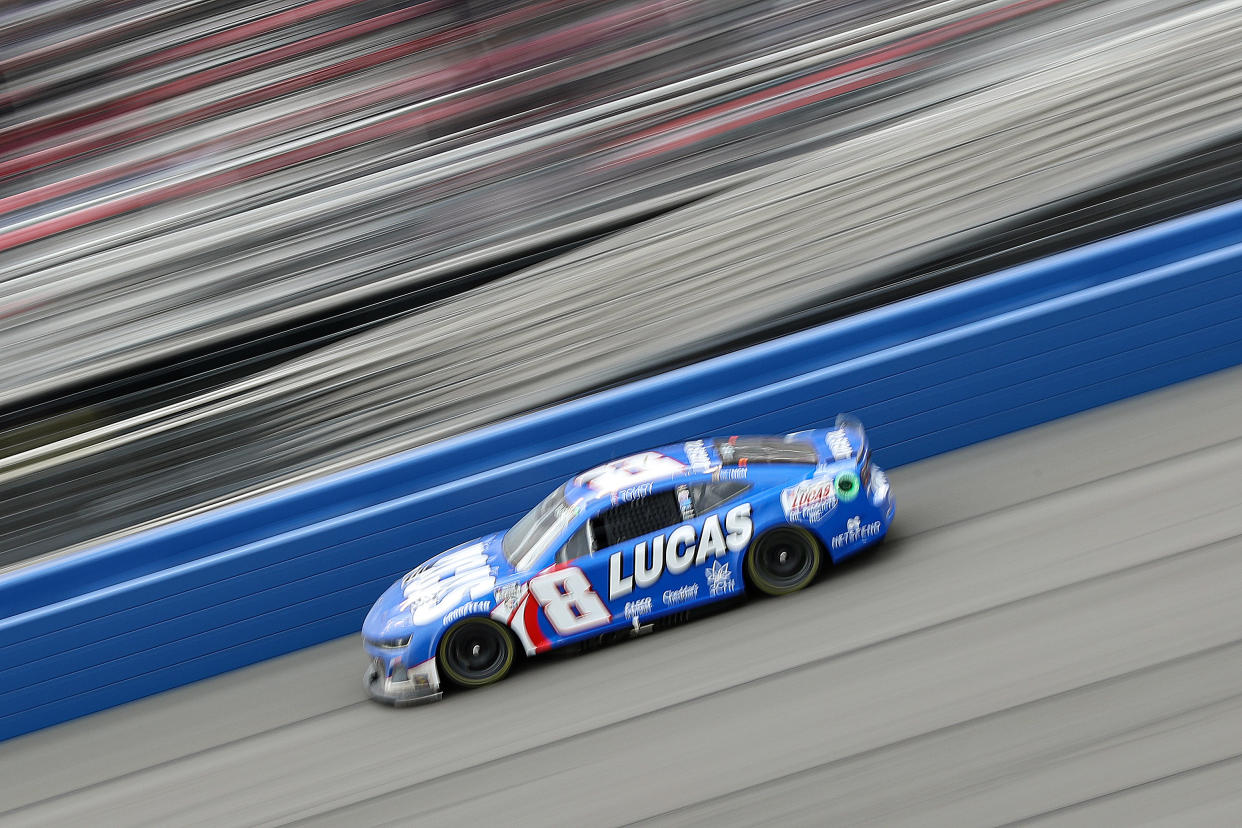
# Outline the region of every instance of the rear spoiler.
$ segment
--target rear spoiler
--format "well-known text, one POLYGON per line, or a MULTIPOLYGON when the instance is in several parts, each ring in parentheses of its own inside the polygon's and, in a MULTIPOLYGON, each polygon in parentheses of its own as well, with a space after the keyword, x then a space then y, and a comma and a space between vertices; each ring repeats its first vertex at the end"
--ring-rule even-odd
POLYGON ((825 439, 827 452, 834 461, 856 457, 860 458, 860 464, 865 466, 869 459, 870 451, 869 440, 861 422, 851 414, 842 413, 837 415, 834 428, 828 432, 825 439))

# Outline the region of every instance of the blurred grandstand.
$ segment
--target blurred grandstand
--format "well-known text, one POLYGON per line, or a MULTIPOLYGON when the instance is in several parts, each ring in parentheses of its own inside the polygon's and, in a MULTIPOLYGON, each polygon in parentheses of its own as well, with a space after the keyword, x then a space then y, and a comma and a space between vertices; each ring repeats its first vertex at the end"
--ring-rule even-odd
POLYGON ((598 2, 192 0, 9 3, 0 13, 0 566, 15 564, 376 457, 633 378, 1241 195, 1242 2, 1031 0, 904 2, 893 0, 602 0, 598 2))

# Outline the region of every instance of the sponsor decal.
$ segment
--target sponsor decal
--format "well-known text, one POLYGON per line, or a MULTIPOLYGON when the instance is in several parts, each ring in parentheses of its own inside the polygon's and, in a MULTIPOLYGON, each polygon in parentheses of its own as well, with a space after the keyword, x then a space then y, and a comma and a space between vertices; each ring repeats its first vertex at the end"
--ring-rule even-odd
POLYGON ((684 524, 647 542, 642 540, 629 551, 619 551, 612 554, 609 561, 609 601, 631 594, 635 588, 646 588, 655 584, 666 570, 673 575, 684 573, 692 567, 723 556, 728 552, 739 552, 747 547, 753 534, 752 507, 749 502, 734 507, 725 515, 723 528, 718 513, 706 517, 700 536, 693 525, 684 524))
POLYGON ((612 502, 628 502, 639 499, 646 496, 651 493, 653 486, 652 482, 643 484, 618 491, 614 497, 612 502))
POLYGON ((691 520, 694 516, 694 511, 692 499, 689 490, 688 486, 683 484, 676 487, 675 491, 680 513, 683 520, 691 520))
POLYGON ((406 575, 402 581, 404 599, 398 606, 399 611, 410 610, 414 625, 426 625, 440 619, 451 609, 467 598, 477 600, 492 592, 495 585, 495 568, 490 566, 483 544, 473 544, 465 548, 435 558, 406 575))
POLYGON ((835 484, 831 477, 814 477, 782 491, 781 500, 784 513, 789 521, 802 522, 816 522, 837 506, 838 501, 835 489, 835 484))
POLYGON ((831 541, 831 548, 835 550, 865 540, 873 538, 879 535, 882 529, 882 522, 878 520, 868 524, 863 524, 860 516, 853 516, 847 522, 847 527, 846 531, 833 537, 831 541))
POLYGON ((444 616, 443 625, 447 626, 455 621, 468 615, 488 613, 491 609, 491 603, 488 599, 481 601, 471 601, 444 616))
POLYGON ((736 589, 735 580, 732 576, 728 563, 717 560, 705 570, 705 576, 708 586, 710 596, 731 593, 736 589))
POLYGON ((700 440, 696 440, 685 443, 685 449, 688 460, 692 469, 698 471, 705 471, 712 468, 713 464, 710 459, 704 441, 700 440))
POLYGON ((651 597, 646 597, 633 601, 627 602, 624 607, 624 617, 627 619, 632 619, 652 613, 653 608, 653 602, 651 597))
POLYGON ((826 442, 835 460, 843 460, 852 457, 854 453, 853 447, 845 431, 841 429, 837 429, 828 433, 826 438, 826 442))
POLYGON ((504 609, 511 613, 517 606, 528 591, 528 585, 524 583, 510 583, 495 588, 494 593, 497 609, 504 609))
POLYGON ((699 584, 690 584, 675 590, 665 590, 662 597, 665 606, 669 606, 684 603, 693 600, 697 597, 699 589, 699 584))

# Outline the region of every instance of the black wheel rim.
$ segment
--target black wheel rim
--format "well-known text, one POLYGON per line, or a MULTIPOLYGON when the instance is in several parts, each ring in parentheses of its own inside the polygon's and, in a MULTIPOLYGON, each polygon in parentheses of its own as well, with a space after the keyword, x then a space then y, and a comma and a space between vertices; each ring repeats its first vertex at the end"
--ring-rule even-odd
POLYGON ((765 579, 774 586, 782 588, 797 584, 806 578, 814 566, 814 555, 806 539, 801 536, 788 532, 779 532, 770 536, 758 551, 758 562, 760 571, 765 579))
POLYGON ((506 656, 505 647, 495 630, 481 624, 466 624, 454 630, 448 643, 447 653, 452 663, 452 670, 467 680, 481 680, 495 674, 504 664, 506 656))

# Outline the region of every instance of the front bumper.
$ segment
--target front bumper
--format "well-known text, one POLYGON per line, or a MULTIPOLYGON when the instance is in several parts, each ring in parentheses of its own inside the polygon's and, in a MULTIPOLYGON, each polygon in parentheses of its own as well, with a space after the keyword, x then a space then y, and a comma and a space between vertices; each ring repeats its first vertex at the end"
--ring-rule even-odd
POLYGON ((408 669, 404 679, 400 679, 400 673, 393 675, 381 658, 372 657, 364 674, 364 686, 371 697, 377 701, 398 707, 402 707, 438 701, 443 695, 434 657, 408 669))

